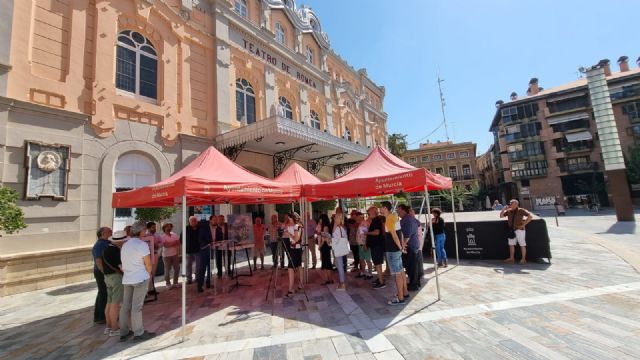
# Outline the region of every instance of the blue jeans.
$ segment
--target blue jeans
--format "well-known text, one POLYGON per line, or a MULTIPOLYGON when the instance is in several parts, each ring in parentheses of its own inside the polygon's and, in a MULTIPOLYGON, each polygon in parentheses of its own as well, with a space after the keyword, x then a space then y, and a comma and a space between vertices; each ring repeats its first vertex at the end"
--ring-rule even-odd
POLYGON ((209 289, 211 286, 211 265, 210 248, 209 247, 200 250, 199 255, 199 262, 196 275, 197 285, 198 289, 202 289, 205 281, 205 273, 206 275, 206 284, 209 289))
POLYGON ((344 284, 345 282, 345 266, 343 266, 344 262, 345 260, 346 262, 346 257, 344 256, 336 256, 335 259, 336 266, 338 271, 339 279, 339 283, 344 284))
POLYGON ((444 248, 446 237, 444 233, 442 234, 436 234, 435 237, 435 241, 436 253, 437 261, 440 263, 447 260, 446 252, 444 248))

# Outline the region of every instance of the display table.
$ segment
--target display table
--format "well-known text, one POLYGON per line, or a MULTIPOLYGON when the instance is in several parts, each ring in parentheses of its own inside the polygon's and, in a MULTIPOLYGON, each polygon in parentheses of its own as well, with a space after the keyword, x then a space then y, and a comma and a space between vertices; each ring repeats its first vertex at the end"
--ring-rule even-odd
MULTIPOLYGON (((509 255, 509 250, 507 240, 509 229, 506 218, 499 218, 499 211, 486 211, 484 212, 466 212, 456 213, 459 257, 463 259, 505 260, 509 255)), ((526 226, 527 260, 534 261, 541 259, 551 259, 550 242, 545 220, 534 215, 534 219, 526 226)), ((446 239, 445 248, 450 263, 456 257, 455 236, 454 230, 453 217, 451 213, 444 214, 446 239)), ((427 237, 424 248, 425 255, 430 250, 431 239, 427 237)), ((520 248, 516 245, 516 260, 520 259, 520 248)))

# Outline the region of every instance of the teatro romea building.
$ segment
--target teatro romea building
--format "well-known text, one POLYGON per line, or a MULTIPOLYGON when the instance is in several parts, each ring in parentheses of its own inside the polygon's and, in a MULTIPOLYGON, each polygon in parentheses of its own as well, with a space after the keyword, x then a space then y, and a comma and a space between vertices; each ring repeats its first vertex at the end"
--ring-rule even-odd
MULTIPOLYGON (((28 227, 17 234, 0 236, 0 296, 92 279, 91 249, 100 225, 120 229, 133 221, 135 209, 111 209, 111 193, 153 184, 181 168, 206 148, 213 145, 237 163, 262 176, 273 178, 294 160, 323 180, 334 178, 364 158, 377 145, 386 146, 386 114, 383 107, 385 90, 370 79, 365 69, 356 70, 331 49, 329 38, 313 10, 289 0, 84 0, 66 1, 34 0, 5 0, 0 17, 0 176, 2 184, 18 191, 28 227)), ((251 212, 270 216, 274 206, 217 206, 213 212, 251 212)))

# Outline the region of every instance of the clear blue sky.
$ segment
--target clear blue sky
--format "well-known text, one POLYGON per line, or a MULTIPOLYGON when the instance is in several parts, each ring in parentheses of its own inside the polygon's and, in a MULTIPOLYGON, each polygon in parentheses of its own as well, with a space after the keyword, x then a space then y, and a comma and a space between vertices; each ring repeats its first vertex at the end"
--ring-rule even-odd
MULTIPOLYGON (((408 142, 414 142, 427 135, 442 122, 436 75, 439 68, 443 83, 449 132, 456 142, 473 141, 478 144, 478 153, 484 152, 493 141, 488 129, 495 111, 495 102, 499 99, 507 100, 512 90, 524 96, 530 78, 538 77, 540 86, 548 88, 575 80, 579 66, 593 65, 605 57, 612 61, 612 70, 617 71, 617 58, 627 54, 633 69, 640 52, 638 25, 640 12, 640 0, 614 0, 597 2, 593 0, 409 0, 397 1, 367 0, 308 0, 303 3, 313 8, 319 16, 323 30, 328 33, 332 48, 357 69, 365 66, 374 82, 386 87, 385 110, 388 114, 388 131, 408 134, 408 142)), ((442 128, 427 139, 432 141, 445 140, 445 132, 442 128)))

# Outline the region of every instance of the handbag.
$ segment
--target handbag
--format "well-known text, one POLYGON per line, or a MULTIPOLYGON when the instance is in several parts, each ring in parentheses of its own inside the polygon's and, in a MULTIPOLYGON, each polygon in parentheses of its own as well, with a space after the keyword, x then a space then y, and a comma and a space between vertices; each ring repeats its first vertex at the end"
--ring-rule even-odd
POLYGON ((340 227, 340 237, 334 238, 332 240, 332 244, 331 244, 333 252, 336 257, 344 256, 348 254, 350 250, 348 238, 347 237, 343 235, 342 230, 340 227))

